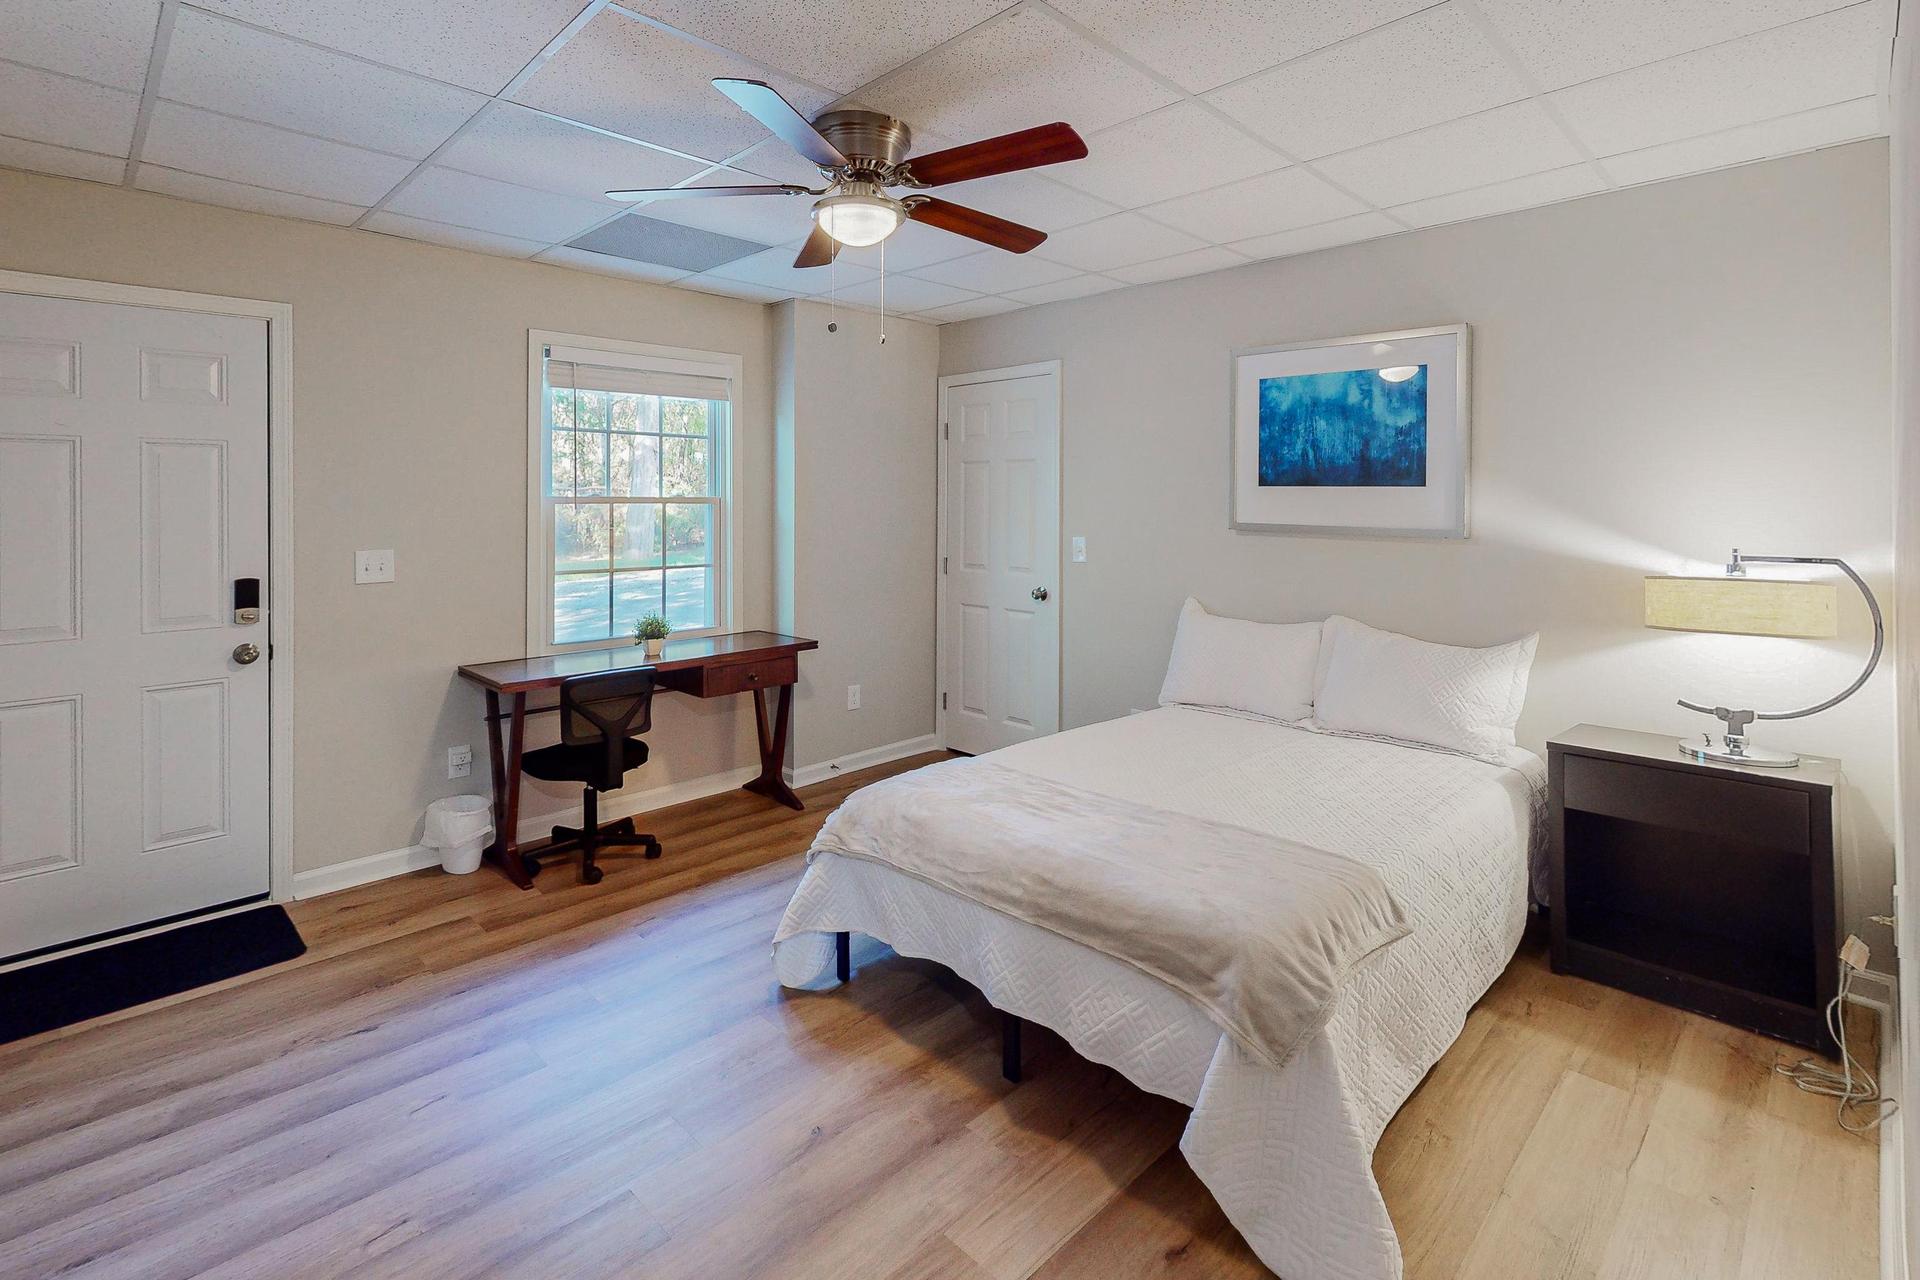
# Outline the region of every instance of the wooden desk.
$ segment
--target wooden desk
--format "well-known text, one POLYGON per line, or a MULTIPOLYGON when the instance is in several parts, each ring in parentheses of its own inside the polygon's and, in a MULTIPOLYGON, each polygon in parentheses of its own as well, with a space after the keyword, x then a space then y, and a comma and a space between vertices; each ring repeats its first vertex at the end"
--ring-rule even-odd
POLYGON ((531 888, 522 853, 558 852, 572 843, 541 842, 522 848, 517 837, 524 729, 528 692, 557 688, 567 677, 647 667, 655 669, 657 688, 704 698, 753 693, 761 772, 743 787, 797 810, 804 806, 785 782, 781 769, 787 746, 798 653, 819 647, 816 641, 761 630, 667 641, 662 658, 649 661, 639 645, 460 666, 458 674, 485 689, 496 838, 487 852, 518 887, 531 888), (776 705, 770 718, 766 693, 777 689, 776 705), (509 699, 508 711, 501 712, 502 694, 509 699))

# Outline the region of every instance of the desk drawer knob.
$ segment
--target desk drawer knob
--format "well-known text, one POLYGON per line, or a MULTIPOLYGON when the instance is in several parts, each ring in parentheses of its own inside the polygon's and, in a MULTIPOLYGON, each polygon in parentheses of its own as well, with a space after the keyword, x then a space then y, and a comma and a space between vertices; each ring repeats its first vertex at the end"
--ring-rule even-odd
POLYGON ((747 678, 749 682, 758 682, 761 678, 761 673, 757 671, 751 671, 747 673, 747 678))

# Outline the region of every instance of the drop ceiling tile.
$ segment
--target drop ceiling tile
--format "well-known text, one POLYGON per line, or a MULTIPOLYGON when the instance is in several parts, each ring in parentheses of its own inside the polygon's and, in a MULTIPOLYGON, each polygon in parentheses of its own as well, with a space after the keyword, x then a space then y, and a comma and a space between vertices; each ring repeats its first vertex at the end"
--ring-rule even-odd
POLYGON ((1295 255, 1397 233, 1406 229, 1383 213, 1368 212, 1311 226, 1235 242, 1228 247, 1253 259, 1269 259, 1295 255))
POLYGON ((528 105, 710 160, 721 160, 769 138, 767 130, 712 87, 711 80, 722 76, 768 81, 804 115, 818 114, 831 96, 771 73, 738 57, 685 40, 648 23, 609 10, 601 13, 564 45, 514 96, 528 105))
POLYGON ((627 279, 659 283, 670 283, 687 278, 690 273, 683 270, 557 245, 538 255, 536 261, 627 279))
POLYGON ((121 182, 125 169, 125 159, 0 135, 0 166, 114 184, 121 182))
POLYGON ((1027 305, 1035 305, 1089 296, 1125 287, 1122 282, 1102 275, 1090 274, 1032 288, 1012 291, 1006 297, 1027 305))
POLYGON ((1398 206, 1391 213, 1416 227, 1426 227, 1534 207, 1607 190, 1607 186, 1589 164, 1581 164, 1398 206))
POLYGON ((884 264, 889 273, 910 271, 977 252, 980 247, 978 242, 919 223, 908 222, 884 241, 882 246, 843 249, 839 257, 841 265, 854 264, 876 270, 884 264))
POLYGON ((1845 0, 1605 0, 1477 0, 1478 6, 1514 50, 1542 89, 1555 89, 1820 14, 1840 6, 1845 0))
POLYGON ((127 156, 139 107, 139 96, 50 72, 0 61, 0 134, 99 154, 127 156))
POLYGON ((669 187, 703 170, 704 165, 577 125, 566 123, 511 103, 496 102, 437 158, 437 163, 474 174, 590 200, 604 200, 607 189, 669 187))
POLYGON ((740 54, 846 93, 962 32, 1006 7, 1009 0, 847 0, 831 5, 795 0, 632 0, 626 5, 740 54))
POLYGON ((134 186, 138 188, 193 201, 271 215, 342 226, 351 224, 366 212, 361 206, 274 190, 166 168, 150 163, 138 165, 134 186))
POLYGON ((550 244, 567 240, 606 218, 619 207, 603 199, 596 201, 536 190, 436 166, 428 166, 387 205, 392 211, 410 216, 550 244))
POLYGON ((1525 97, 1527 87, 1471 20, 1452 5, 1442 5, 1208 94, 1207 100, 1298 158, 1309 159, 1384 139, 1525 97))
POLYGON ((941 324, 979 318, 1020 309, 1024 305, 1005 298, 984 296, 934 308, 917 313, 915 318, 937 324, 941 324))
POLYGON ((1556 92, 1550 97, 1576 134, 1600 156, 1635 150, 1880 93, 1888 52, 1887 13, 1879 4, 1869 3, 1684 55, 1556 92))
POLYGON ((1089 157, 1052 168, 1047 176, 1125 208, 1133 208, 1185 194, 1198 186, 1212 186, 1282 167, 1286 162, 1269 147, 1194 102, 1185 101, 1102 131, 1088 138, 1089 157))
POLYGON ((916 276, 978 292, 1002 292, 1049 283, 1080 274, 1072 268, 1028 254, 1015 254, 997 249, 988 249, 971 255, 916 270, 916 276))
MULTIPOLYGON (((908 276, 889 273, 885 281, 885 305, 888 314, 917 312, 966 301, 981 296, 975 291, 908 276)), ((854 306, 878 308, 882 297, 879 279, 871 279, 861 283, 840 288, 837 293, 837 301, 854 306)), ((824 291, 820 296, 821 301, 828 300, 824 291)))
POLYGON ((159 0, 20 0, 9 0, 0 6, 0 48, 10 60, 72 75, 124 90, 139 92, 143 87, 159 11, 159 0))
POLYGON ((370 216, 361 224, 364 229, 394 236, 424 241, 444 246, 513 258, 532 258, 547 248, 547 242, 527 240, 380 211, 370 216))
POLYGON ((1035 252, 1048 258, 1089 272, 1151 260, 1205 246, 1206 241, 1132 213, 1122 213, 1052 234, 1035 252))
POLYGON ((379 66, 187 8, 181 9, 168 47, 159 92, 165 98, 375 150, 422 158, 439 146, 488 101, 483 95, 379 66))
MULTIPOLYGON (((807 235, 812 227, 810 197, 790 195, 658 199, 649 202, 641 209, 645 216, 751 241, 763 246, 788 243, 807 235)), ((702 180, 698 185, 723 185, 743 181, 738 176, 724 172, 702 180)))
POLYGON ((1229 242, 1315 224, 1363 211, 1365 205, 1301 167, 1269 173, 1146 208, 1144 214, 1214 243, 1229 242))
POLYGON ((1115 269, 1109 274, 1130 284, 1142 284, 1196 275, 1245 264, 1246 259, 1224 248, 1216 246, 1173 256, 1153 262, 1115 269))
POLYGON ((1432 5, 1436 0, 1345 0, 1340 4, 1318 0, 1055 0, 1055 6, 1142 62, 1197 93, 1297 57, 1432 5))
POLYGON ((792 292, 739 281, 707 273, 684 276, 674 286, 700 292, 758 302, 776 302, 795 296, 792 292))
POLYGON ((412 161, 161 101, 154 106, 141 159, 165 167, 336 202, 366 206, 378 201, 416 167, 412 161))
POLYGON ((934 50, 929 56, 861 91, 861 99, 908 122, 914 128, 969 141, 1057 121, 1070 123, 1084 135, 1176 101, 1177 95, 1143 73, 1086 40, 1040 10, 1023 8, 934 50))
POLYGON ((729 171, 712 176, 711 183, 752 181, 756 178, 795 184, 817 189, 824 185, 824 180, 819 170, 780 140, 770 139, 730 159, 729 171))
POLYGON ((947 185, 933 190, 931 194, 1051 233, 1119 211, 1113 205, 1034 174, 1014 173, 947 185))
POLYGON ((792 265, 801 244, 796 241, 714 267, 710 274, 786 291, 789 296, 825 293, 836 279, 842 288, 875 279, 878 271, 845 260, 845 255, 831 267, 797 268, 792 265))
POLYGON ((198 6, 325 46, 489 94, 500 92, 581 10, 583 0, 489 0, 483 8, 451 7, 442 0, 279 0, 196 0, 198 6))
POLYGON ((1578 163, 1585 159, 1537 103, 1531 101, 1513 104, 1315 162, 1318 170, 1379 207, 1402 204, 1578 163))
POLYGON ((1605 158, 1602 164, 1619 183, 1636 184, 1760 160, 1886 133, 1880 98, 1866 98, 1705 136, 1605 158))

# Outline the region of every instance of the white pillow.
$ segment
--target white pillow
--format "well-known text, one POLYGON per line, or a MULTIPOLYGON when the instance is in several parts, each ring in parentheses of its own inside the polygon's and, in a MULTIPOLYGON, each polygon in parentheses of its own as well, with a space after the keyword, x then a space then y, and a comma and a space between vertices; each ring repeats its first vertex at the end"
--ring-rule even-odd
POLYGON ((1314 723, 1329 730, 1378 736, 1427 745, 1499 762, 1515 744, 1514 728, 1523 706, 1531 664, 1537 647, 1537 633, 1510 643, 1484 648, 1454 647, 1376 629, 1336 614, 1325 621, 1314 698, 1314 723))
POLYGON ((1321 623, 1271 624, 1211 615, 1191 596, 1182 607, 1167 673, 1159 698, 1160 705, 1178 704, 1231 709, 1281 721, 1298 721, 1311 715, 1316 662, 1321 643, 1321 623))

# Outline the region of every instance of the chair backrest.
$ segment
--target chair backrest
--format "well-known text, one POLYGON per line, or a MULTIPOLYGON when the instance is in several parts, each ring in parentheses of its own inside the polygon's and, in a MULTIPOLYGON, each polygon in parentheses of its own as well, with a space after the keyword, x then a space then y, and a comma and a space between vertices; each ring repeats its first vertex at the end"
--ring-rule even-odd
POLYGON ((655 687, 655 671, 650 666, 621 671, 569 677, 560 686, 561 739, 565 745, 582 746, 606 742, 610 749, 609 759, 617 759, 627 738, 647 732, 651 723, 651 703, 655 687))

